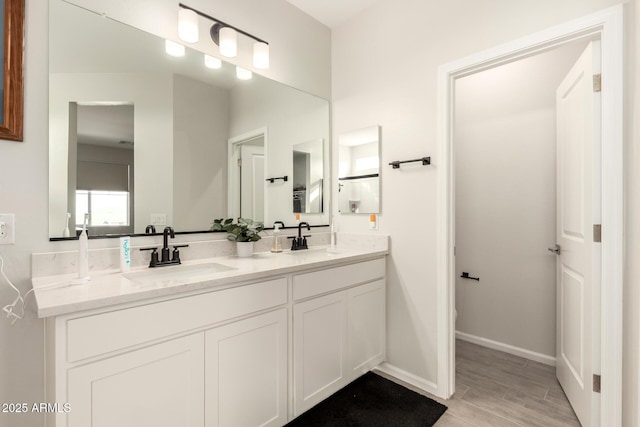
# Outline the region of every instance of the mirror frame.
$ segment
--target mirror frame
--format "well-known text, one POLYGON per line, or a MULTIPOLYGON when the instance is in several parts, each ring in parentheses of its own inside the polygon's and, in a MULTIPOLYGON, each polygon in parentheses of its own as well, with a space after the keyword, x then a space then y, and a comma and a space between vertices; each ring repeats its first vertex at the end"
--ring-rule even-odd
POLYGON ((5 0, 4 19, 4 36, 3 85, 4 95, 2 100, 3 104, 2 122, 0 126, 0 138, 23 142, 24 101, 23 60, 25 7, 25 0, 5 0))

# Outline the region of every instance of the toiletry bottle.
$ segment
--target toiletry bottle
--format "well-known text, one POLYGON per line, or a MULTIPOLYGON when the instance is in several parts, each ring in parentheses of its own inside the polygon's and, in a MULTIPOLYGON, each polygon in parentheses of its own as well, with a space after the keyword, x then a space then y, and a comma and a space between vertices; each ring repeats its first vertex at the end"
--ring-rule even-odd
POLYGON ((278 253, 282 252, 282 249, 280 241, 280 224, 275 222, 274 227, 273 234, 274 240, 271 251, 273 253, 278 253))
POLYGON ((91 280, 88 273, 88 258, 89 254, 88 250, 88 246, 87 223, 91 214, 86 213, 84 217, 83 229, 78 238, 78 275, 77 279, 73 280, 71 284, 84 284, 91 280))
POLYGON ((296 224, 299 224, 301 220, 301 216, 298 212, 297 214, 296 212, 295 217, 296 224))
POLYGON ((378 229, 377 228, 377 218, 376 214, 370 214, 369 223, 369 229, 374 230, 378 229))
POLYGON ((63 230, 63 237, 70 237, 69 222, 71 215, 70 213, 67 213, 67 216, 65 228, 63 230))
POLYGON ((126 272, 130 270, 131 262, 131 257, 130 259, 131 251, 130 245, 131 241, 130 235, 125 237, 120 237, 119 241, 120 245, 120 272, 126 272))

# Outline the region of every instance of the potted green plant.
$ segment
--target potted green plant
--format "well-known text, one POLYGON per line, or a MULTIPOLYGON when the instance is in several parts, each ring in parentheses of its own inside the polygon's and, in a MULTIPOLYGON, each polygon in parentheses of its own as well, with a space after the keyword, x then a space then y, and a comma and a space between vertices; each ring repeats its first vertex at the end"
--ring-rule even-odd
POLYGON ((260 233, 264 228, 263 223, 244 218, 239 218, 235 224, 233 219, 215 219, 210 230, 219 231, 226 231, 228 240, 236 242, 237 251, 238 257, 250 257, 253 253, 253 243, 261 239, 260 233))

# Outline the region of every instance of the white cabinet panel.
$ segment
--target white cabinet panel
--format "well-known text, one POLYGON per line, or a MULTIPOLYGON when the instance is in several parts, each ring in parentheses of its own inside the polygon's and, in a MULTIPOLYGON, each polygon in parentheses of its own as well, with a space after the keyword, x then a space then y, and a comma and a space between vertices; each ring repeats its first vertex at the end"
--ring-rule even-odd
POLYGON ((346 292, 338 292, 294 305, 293 337, 294 347, 294 415, 298 415, 324 399, 347 383, 347 323, 346 319, 347 297, 346 292))
POLYGON ((385 276, 385 258, 381 258, 373 260, 311 272, 295 275, 293 277, 293 299, 296 301, 329 292, 336 291, 352 286, 384 278, 385 276))
POLYGON ((170 427, 180 426, 191 427, 200 427, 204 425, 204 333, 199 333, 152 346, 68 370, 68 396, 71 409, 68 415, 68 427, 137 427, 141 426, 170 427))
POLYGON ((279 278, 258 283, 151 304, 71 319, 67 321, 68 347, 68 361, 72 362, 185 331, 277 306, 287 303, 287 278, 279 278))
POLYGON ((348 290, 348 314, 349 332, 348 337, 351 378, 355 378, 368 371, 383 361, 385 357, 385 280, 380 280, 354 288, 348 290))
POLYGON ((287 309, 278 310, 207 331, 205 336, 206 380, 206 391, 205 418, 207 427, 238 427, 281 426, 287 422, 287 309))

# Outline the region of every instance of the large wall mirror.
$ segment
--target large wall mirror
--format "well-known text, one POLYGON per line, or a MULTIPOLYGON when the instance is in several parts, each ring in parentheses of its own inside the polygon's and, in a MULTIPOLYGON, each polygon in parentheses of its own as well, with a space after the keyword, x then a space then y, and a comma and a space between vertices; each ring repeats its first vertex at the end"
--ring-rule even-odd
POLYGON ((178 232, 208 231, 214 218, 244 216, 263 221, 268 228, 276 221, 295 226, 294 212, 302 208, 303 220, 313 225, 329 224, 329 193, 325 177, 329 175, 329 105, 328 101, 255 74, 248 81, 236 78, 236 66, 223 62, 218 70, 206 67, 203 53, 187 48, 184 57, 171 57, 165 51, 165 40, 145 32, 60 0, 50 0, 49 121, 49 231, 51 239, 74 235, 86 211, 91 213, 90 235, 143 234, 150 223, 160 230, 168 224, 178 232), (295 204, 295 193, 301 184, 304 188, 303 203, 295 204), (290 179, 270 182, 268 178, 284 176, 290 179), (304 155, 306 171, 298 168, 304 155))
POLYGON ((380 212, 380 126, 371 126, 366 128, 344 133, 338 136, 339 180, 338 186, 339 188, 338 205, 340 214, 367 214, 380 212))

